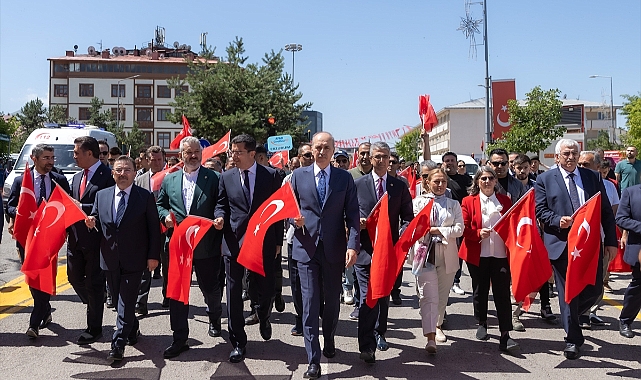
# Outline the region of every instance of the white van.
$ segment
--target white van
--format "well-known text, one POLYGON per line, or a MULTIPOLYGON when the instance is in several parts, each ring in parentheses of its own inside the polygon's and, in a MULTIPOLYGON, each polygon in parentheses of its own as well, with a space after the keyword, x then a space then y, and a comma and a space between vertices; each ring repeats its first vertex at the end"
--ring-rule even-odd
POLYGON ((75 173, 81 170, 77 165, 73 157, 74 141, 77 137, 86 136, 90 136, 100 140, 105 140, 110 147, 116 146, 117 142, 114 134, 103 130, 97 127, 80 124, 72 127, 68 126, 48 128, 40 128, 33 131, 27 139, 20 152, 12 170, 6 178, 2 195, 4 204, 6 204, 12 185, 16 177, 20 176, 24 172, 26 160, 30 166, 34 164, 30 158, 31 152, 34 146, 42 143, 50 145, 54 147, 54 153, 55 157, 54 166, 61 171, 67 178, 71 187, 71 179, 75 173))
MULTIPOLYGON (((465 161, 466 167, 466 173, 473 177, 479 169, 479 166, 475 159, 470 156, 466 155, 457 154, 457 159, 465 161)), ((437 162, 435 163, 442 164, 442 155, 432 154, 431 156, 432 161, 437 162)))

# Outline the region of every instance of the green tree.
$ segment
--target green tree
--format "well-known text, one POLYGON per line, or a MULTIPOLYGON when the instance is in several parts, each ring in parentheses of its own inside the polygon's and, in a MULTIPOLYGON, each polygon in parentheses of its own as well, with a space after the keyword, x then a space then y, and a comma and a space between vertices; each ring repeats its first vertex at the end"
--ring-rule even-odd
POLYGON ((138 152, 145 147, 145 140, 143 132, 138 128, 138 125, 135 121, 130 132, 126 134, 126 136, 123 143, 126 149, 131 151, 132 157, 137 157, 138 152))
POLYGON ((121 147, 127 146, 127 134, 124 129, 123 124, 118 125, 117 121, 110 110, 103 110, 104 101, 101 98, 93 97, 90 102, 88 124, 94 126, 105 129, 105 130, 114 134, 116 138, 117 144, 121 147))
POLYGON ((498 140, 488 146, 488 152, 495 148, 503 148, 508 151, 521 152, 538 152, 545 149, 555 140, 562 136, 567 129, 563 126, 557 125, 561 119, 562 111, 562 102, 559 98, 560 91, 558 89, 542 90, 540 86, 535 86, 526 96, 525 105, 520 106, 516 100, 508 100, 508 108, 510 115, 511 129, 498 140))
POLYGON ((9 116, 5 117, 4 113, 0 113, 0 133, 8 135, 12 140, 9 142, 4 141, 0 141, 0 155, 4 155, 6 153, 19 152, 22 146, 23 145, 17 146, 14 142, 12 137, 19 128, 20 124, 15 116, 9 116), (11 149, 11 152, 9 152, 9 144, 11 149))
POLYGON ((203 56, 189 63, 189 72, 184 81, 176 78, 169 81, 170 87, 178 89, 186 83, 189 83, 189 92, 182 92, 171 104, 176 110, 169 118, 173 123, 181 123, 182 114, 187 116, 195 135, 215 141, 224 135, 231 128, 233 135, 244 133, 252 135, 260 142, 266 141, 267 137, 272 135, 291 134, 295 144, 305 139, 303 132, 306 126, 302 111, 311 108, 311 102, 297 104, 303 93, 297 92, 298 86, 293 85, 291 76, 283 73, 284 61, 282 54, 272 51, 264 56, 261 64, 248 64, 242 39, 237 38, 226 48, 227 56, 225 63, 219 63, 213 54, 214 50, 208 49, 203 56), (269 115, 273 116, 275 124, 268 124, 269 115))
POLYGON ((599 148, 605 150, 619 150, 623 147, 621 145, 616 143, 610 142, 609 133, 605 130, 599 131, 596 139, 588 140, 586 145, 588 150, 594 150, 599 148))
POLYGON ((626 117, 626 125, 628 129, 627 133, 621 136, 624 145, 633 146, 641 148, 641 93, 638 95, 621 95, 625 99, 621 113, 626 117))
POLYGON ((62 124, 66 124, 69 120, 66 111, 64 107, 60 105, 54 105, 47 110, 46 117, 46 122, 53 123, 62 124))
POLYGON ((417 127, 406 133, 395 144, 395 150, 399 156, 408 161, 416 161, 417 159, 418 152, 421 147, 421 136, 420 138, 421 128, 417 127))
POLYGON ((12 150, 19 151, 22 147, 27 138, 35 129, 43 127, 43 125, 46 120, 46 110, 42 101, 38 98, 28 102, 22 107, 17 115, 17 120, 20 126, 15 130, 11 136, 12 144, 12 150))

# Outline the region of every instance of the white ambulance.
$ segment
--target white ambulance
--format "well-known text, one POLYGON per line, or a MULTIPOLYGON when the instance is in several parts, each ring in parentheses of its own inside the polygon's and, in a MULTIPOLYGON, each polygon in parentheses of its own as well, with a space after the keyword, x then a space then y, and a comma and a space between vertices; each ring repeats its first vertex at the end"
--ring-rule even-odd
POLYGON ((73 157, 74 141, 77 137, 86 136, 90 136, 100 140, 105 140, 110 147, 116 146, 117 142, 114 134, 101 129, 97 127, 81 124, 62 126, 54 124, 53 127, 35 129, 27 139, 20 152, 12 170, 6 178, 2 195, 4 204, 6 204, 14 179, 19 176, 24 172, 26 161, 30 166, 34 164, 30 157, 31 151, 35 145, 43 143, 53 146, 55 158, 54 166, 66 176, 71 187, 71 180, 74 174, 81 170, 77 165, 73 157))

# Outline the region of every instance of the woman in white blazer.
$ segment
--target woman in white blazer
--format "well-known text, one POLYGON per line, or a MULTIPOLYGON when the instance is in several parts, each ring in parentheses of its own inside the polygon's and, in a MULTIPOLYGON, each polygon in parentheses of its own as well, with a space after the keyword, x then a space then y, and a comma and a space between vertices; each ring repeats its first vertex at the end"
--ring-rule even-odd
POLYGON ((413 207, 415 216, 427 205, 430 200, 434 200, 431 215, 431 230, 415 244, 412 262, 412 271, 416 278, 423 332, 428 340, 426 347, 427 352, 431 354, 436 353, 436 341, 444 343, 447 339, 441 328, 448 300, 449 291, 452 286, 455 274, 459 268, 458 248, 455 240, 463 234, 464 224, 461 207, 458 202, 449 197, 447 191, 447 175, 443 169, 439 168, 431 170, 424 166, 421 170, 423 192, 413 200, 413 207))

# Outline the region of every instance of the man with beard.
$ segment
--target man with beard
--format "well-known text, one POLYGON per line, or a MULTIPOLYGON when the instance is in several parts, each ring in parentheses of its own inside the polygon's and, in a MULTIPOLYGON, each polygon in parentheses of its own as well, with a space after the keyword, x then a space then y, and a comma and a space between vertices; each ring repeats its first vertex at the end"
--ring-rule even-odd
POLYGON ((621 191, 630 186, 636 185, 641 183, 641 161, 637 160, 638 151, 636 147, 632 146, 626 147, 626 155, 627 159, 619 161, 616 165, 614 172, 621 191))
POLYGON ((365 142, 360 144, 356 153, 358 156, 358 162, 357 167, 350 169, 349 172, 352 176, 354 180, 368 174, 372 171, 373 166, 371 162, 370 155, 370 148, 371 144, 369 142, 365 142))

